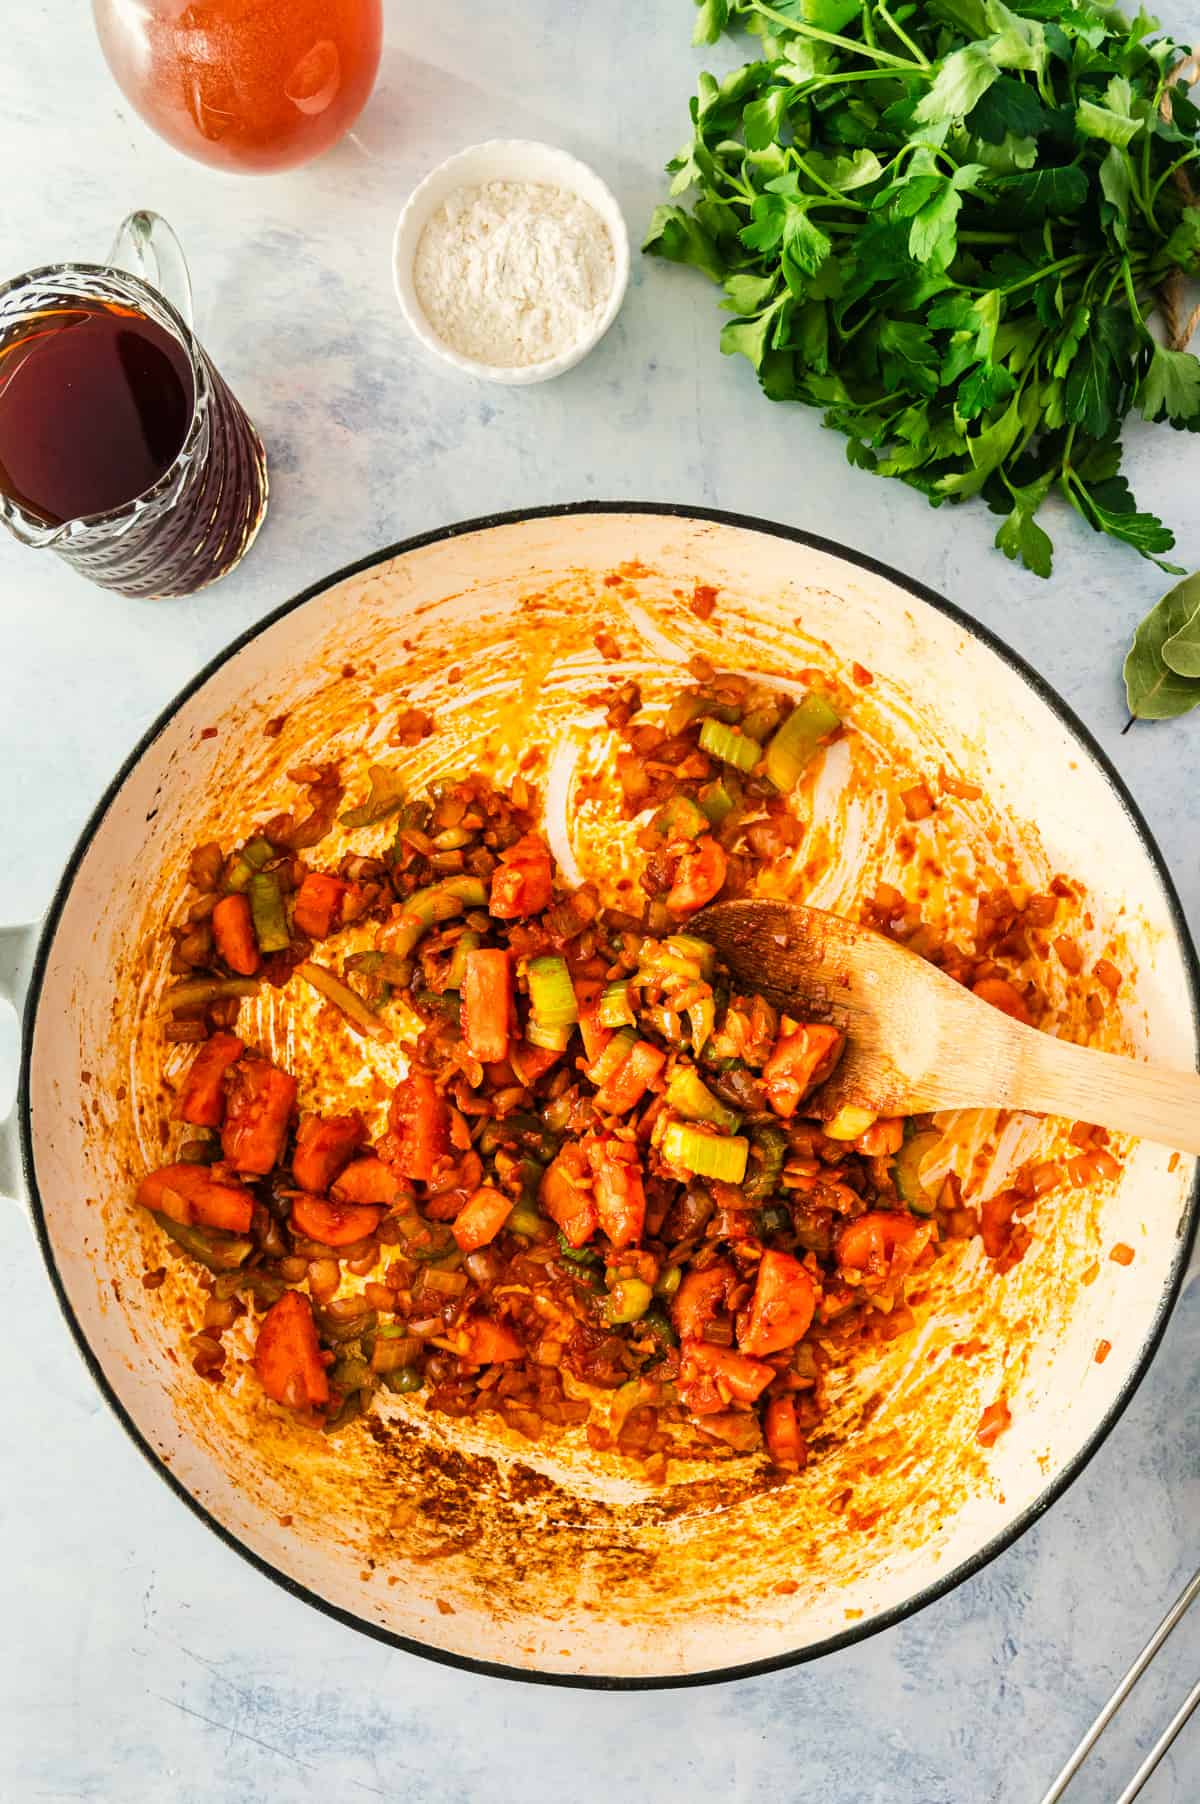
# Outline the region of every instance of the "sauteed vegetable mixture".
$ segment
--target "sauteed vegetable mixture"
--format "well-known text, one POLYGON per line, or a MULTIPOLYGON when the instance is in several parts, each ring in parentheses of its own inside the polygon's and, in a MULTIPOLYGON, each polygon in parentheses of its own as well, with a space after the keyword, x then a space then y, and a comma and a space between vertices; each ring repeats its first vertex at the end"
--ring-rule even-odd
MULTIPOLYGON (((408 795, 401 770, 376 765, 348 810, 336 766, 301 767, 306 807, 265 821, 241 846, 198 846, 189 869, 196 896, 174 938, 167 1038, 197 1045, 173 1107, 183 1138, 174 1161, 142 1178, 136 1198, 203 1272, 204 1320, 189 1349, 197 1372, 219 1384, 235 1371, 232 1328, 252 1312, 256 1382, 278 1403, 333 1431, 366 1409, 376 1392, 421 1393, 427 1408, 452 1417, 492 1414, 532 1440, 581 1425, 593 1448, 639 1461, 650 1480, 665 1478, 668 1459, 765 1453, 779 1469, 802 1469, 832 1369, 862 1343, 902 1335, 914 1324, 905 1289, 951 1240, 977 1235, 1002 1271, 1019 1260, 1030 1237, 1023 1220, 1044 1183, 1038 1168, 978 1210, 965 1206, 954 1176, 928 1192, 920 1170, 938 1135, 928 1121, 878 1120, 852 1109, 822 1120, 818 1089, 843 1050, 834 1026, 789 1019, 734 986, 690 922, 710 900, 740 893, 801 839, 789 797, 813 759, 843 731, 838 706, 816 679, 800 701, 695 660, 690 683, 663 713, 644 710, 636 684, 615 684, 601 699, 621 744, 616 772, 645 860, 620 912, 562 880, 539 828, 539 797, 520 775, 502 792, 476 773, 408 795), (283 1070, 237 1030, 242 1000, 260 987, 307 983, 358 1032, 368 1064, 376 1041, 403 1040, 410 1065, 380 1120, 308 1091, 301 1041, 295 1070, 283 1070), (318 849, 338 820, 351 834, 389 822, 390 849, 322 865, 318 849)), ((1011 975, 1026 933, 1052 930, 1055 894, 1015 901, 1000 891, 981 898, 974 948, 919 947, 988 1001, 1028 1021, 1042 1010, 1037 989, 1011 975)), ((880 889, 867 913, 873 926, 910 937, 915 925, 898 892, 880 889)), ((1118 1170, 1097 1130, 1078 1143, 1088 1179, 1118 1170)), ((398 738, 415 744, 434 723, 409 709, 398 738)), ((904 799, 914 819, 934 801, 922 788, 904 799)))

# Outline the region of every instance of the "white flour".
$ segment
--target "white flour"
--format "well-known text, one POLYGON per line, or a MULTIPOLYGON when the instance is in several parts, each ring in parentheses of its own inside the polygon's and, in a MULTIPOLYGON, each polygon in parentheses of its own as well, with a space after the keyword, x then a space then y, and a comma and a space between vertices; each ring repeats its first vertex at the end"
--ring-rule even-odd
POLYGON ((569 191, 538 183, 497 181, 454 191, 430 219, 418 244, 413 277, 418 300, 434 333, 459 355, 497 367, 528 367, 565 353, 594 327, 610 295, 614 278, 613 248, 606 224, 593 208, 569 191))

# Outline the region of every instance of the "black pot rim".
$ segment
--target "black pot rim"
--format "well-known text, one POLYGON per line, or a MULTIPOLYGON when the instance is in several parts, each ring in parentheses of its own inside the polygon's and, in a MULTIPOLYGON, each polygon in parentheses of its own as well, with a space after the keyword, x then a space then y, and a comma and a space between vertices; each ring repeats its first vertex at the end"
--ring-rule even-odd
POLYGON ((864 1641, 927 1607, 988 1566, 1050 1508, 1084 1470, 1124 1413, 1148 1370, 1180 1293, 1200 1215, 1200 1166, 1194 1177, 1174 1263, 1137 1361, 1106 1414, 1081 1449, 1019 1516, 967 1559, 904 1602, 808 1647, 753 1661, 694 1673, 631 1676, 534 1671, 446 1651, 398 1634, 328 1601, 263 1558, 217 1519, 160 1458, 113 1390, 74 1312, 53 1253, 34 1167, 30 1098, 33 1029, 50 949, 76 874, 101 823, 129 775, 183 705, 212 675, 275 623, 335 585, 397 557, 452 538, 535 521, 594 515, 643 515, 703 522, 755 532, 825 553, 885 579, 935 609, 981 641, 1019 675, 1059 719, 1102 772, 1134 830, 1162 888, 1184 960, 1193 1033, 1200 1043, 1200 968, 1177 893, 1154 836, 1115 766, 1088 728, 1042 676, 1000 638, 936 592, 880 560, 804 530, 737 513, 682 504, 591 500, 495 513, 416 535, 344 566, 266 614, 208 662, 145 731, 96 804, 64 868, 41 929, 23 1015, 17 1101, 21 1153, 35 1231, 55 1294, 77 1347, 100 1392, 132 1441, 174 1493, 220 1540, 284 1590, 333 1619, 380 1642, 444 1665, 484 1675, 547 1685, 618 1691, 644 1691, 714 1684, 771 1673, 806 1663, 864 1641))

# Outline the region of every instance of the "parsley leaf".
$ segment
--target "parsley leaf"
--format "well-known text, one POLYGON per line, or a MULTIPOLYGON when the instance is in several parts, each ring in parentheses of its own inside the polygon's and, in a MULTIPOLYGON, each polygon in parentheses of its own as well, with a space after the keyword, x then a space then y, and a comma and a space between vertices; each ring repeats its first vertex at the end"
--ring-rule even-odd
POLYGON ((678 206, 660 205, 653 213, 642 250, 677 262, 692 265, 702 270, 715 282, 723 282, 727 270, 714 244, 698 221, 678 206))
POLYGON ((1173 350, 1155 344, 1149 368, 1141 383, 1137 396, 1144 419, 1154 420, 1164 413, 1172 420, 1187 420, 1200 413, 1200 360, 1190 352, 1173 350))
MULTIPOLYGON (((1200 434, 1200 358, 1159 344, 1150 319, 1164 286, 1200 273, 1200 206, 1181 193, 1177 172, 1200 166, 1200 97, 1174 71, 1185 55, 1145 13, 1131 20, 1095 0, 920 0, 897 11, 849 0, 696 0, 696 41, 747 32, 752 58, 722 75, 697 74, 688 144, 668 164, 674 203, 656 209, 644 247, 649 254, 698 268, 721 289, 723 352, 748 359, 767 398, 820 408, 826 427, 844 434, 851 464, 920 489, 934 506, 979 496, 998 514, 997 550, 1043 578, 1054 560, 1042 505, 1056 489, 1092 528, 1160 563, 1174 542, 1169 526, 1136 504, 1121 474, 1121 426, 1131 412, 1200 434)), ((1194 627, 1172 626, 1177 659, 1195 659, 1172 683, 1200 674, 1200 615, 1194 627)))
POLYGON ((994 543, 1010 560, 1019 561, 1034 574, 1047 579, 1051 575, 1053 546, 1049 536, 1036 522, 1034 515, 1044 499, 1052 478, 1048 476, 1030 487, 1011 487, 1014 505, 995 535, 994 543))
POLYGON ((1000 75, 999 69, 982 44, 968 44, 945 59, 928 92, 915 109, 914 119, 918 124, 965 119, 1000 75))

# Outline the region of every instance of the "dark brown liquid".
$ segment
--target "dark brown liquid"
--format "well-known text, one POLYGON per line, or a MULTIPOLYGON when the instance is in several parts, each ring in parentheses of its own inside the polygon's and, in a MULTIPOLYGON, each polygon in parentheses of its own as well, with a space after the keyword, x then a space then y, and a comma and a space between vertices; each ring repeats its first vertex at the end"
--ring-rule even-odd
POLYGON ((27 513, 51 525, 111 511, 147 492, 176 461, 193 416, 194 391, 188 353, 166 329, 132 309, 85 300, 50 310, 22 326, 19 336, 0 347, 0 488, 27 513))

